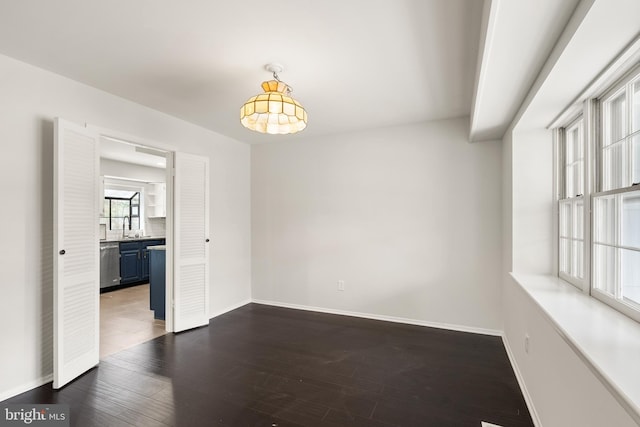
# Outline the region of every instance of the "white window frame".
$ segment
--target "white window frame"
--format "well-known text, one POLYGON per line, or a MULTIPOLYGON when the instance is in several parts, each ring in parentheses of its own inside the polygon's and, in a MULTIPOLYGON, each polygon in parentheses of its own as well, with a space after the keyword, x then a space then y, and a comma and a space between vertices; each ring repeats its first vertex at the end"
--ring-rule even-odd
POLYGON ((621 79, 602 94, 598 101, 602 107, 602 112, 597 116, 601 123, 601 131, 598 135, 597 144, 597 192, 593 193, 591 205, 592 214, 592 232, 594 237, 589 243, 591 250, 591 257, 595 257, 596 245, 605 246, 615 248, 615 277, 613 287, 613 295, 595 286, 596 270, 598 266, 593 261, 591 267, 591 275, 594 279, 590 284, 590 292, 593 297, 605 303, 635 320, 640 322, 640 303, 624 298, 622 291, 622 269, 620 251, 625 250, 640 251, 638 248, 625 247, 621 243, 621 227, 622 217, 621 200, 624 195, 631 192, 640 192, 640 186, 633 182, 633 156, 632 137, 640 135, 640 129, 632 132, 633 96, 633 85, 640 81, 640 66, 636 66, 621 79), (626 124, 623 137, 615 143, 622 143, 624 147, 625 159, 623 163, 623 186, 603 191, 605 178, 604 141, 609 128, 605 121, 608 116, 608 110, 606 104, 612 99, 618 96, 622 90, 626 90, 626 103, 627 109, 624 119, 626 124), (614 229, 615 239, 613 244, 602 243, 596 240, 596 206, 598 199, 605 198, 614 198, 614 212, 615 224, 614 229))
MULTIPOLYGON (((616 84, 599 97, 599 102, 602 106, 601 120, 607 116, 608 110, 606 104, 624 90, 626 91, 626 101, 627 109, 625 118, 625 135, 619 140, 606 147, 621 143, 624 145, 624 150, 627 160, 623 166, 624 170, 623 184, 620 188, 626 188, 633 185, 633 175, 632 163, 633 159, 632 144, 632 138, 636 136, 640 136, 640 129, 632 132, 632 123, 633 119, 632 114, 633 95, 632 90, 634 84, 640 82, 640 66, 637 66, 628 73, 616 84)), ((604 188, 604 157, 603 153, 606 148, 603 145, 608 128, 603 122, 601 133, 598 140, 598 168, 600 171, 600 177, 597 188, 600 192, 605 191, 614 190, 618 188, 604 188)))
MULTIPOLYGON (((632 192, 640 192, 640 186, 633 182, 633 138, 640 135, 640 129, 632 132, 633 118, 633 85, 640 81, 640 63, 637 63, 616 82, 598 92, 592 92, 581 105, 572 109, 572 120, 566 120, 556 128, 555 137, 556 160, 555 165, 555 185, 557 217, 556 250, 557 273, 559 277, 615 309, 640 322, 640 302, 623 297, 623 285, 622 250, 632 250, 640 252, 640 248, 622 246, 622 200, 625 194, 632 192), (625 123, 623 134, 615 144, 622 143, 624 153, 619 166, 623 175, 620 188, 615 188, 602 191, 605 182, 605 149, 604 143, 609 127, 609 102, 622 92, 626 91, 626 111, 623 119, 625 123), (563 270, 561 240, 577 241, 575 231, 571 236, 563 235, 563 205, 569 205, 572 212, 570 220, 572 228, 579 224, 574 207, 581 202, 583 203, 583 279, 563 270), (582 119, 583 157, 582 195, 567 195, 567 145, 567 132, 576 126, 582 119), (615 247, 613 258, 614 283, 605 289, 596 287, 598 279, 597 274, 611 275, 598 270, 596 251, 603 247, 615 247), (596 220, 603 224, 595 210, 599 199, 604 197, 613 199, 611 231, 616 236, 607 241, 596 241, 600 225, 596 224, 596 220), (605 290, 612 290, 611 294, 605 290)), ((576 256, 571 251, 570 256, 576 256)))
MULTIPOLYGON (((594 197, 594 223, 595 221, 595 204, 597 199, 601 197, 613 198, 615 200, 614 217, 616 224, 614 228, 614 242, 610 244, 598 241, 595 236, 591 244, 592 250, 595 257, 595 246, 600 245, 616 249, 615 260, 615 275, 613 287, 614 291, 612 295, 596 287, 592 283, 591 295, 613 307, 630 317, 640 322, 640 303, 623 297, 622 289, 623 285, 622 281, 621 250, 629 250, 640 252, 640 248, 626 246, 621 243, 621 228, 619 225, 622 221, 621 199, 628 193, 636 193, 640 194, 640 187, 636 186, 630 186, 621 189, 617 189, 598 193, 594 197)), ((595 278, 596 270, 596 265, 594 261, 592 274, 595 278)))
POLYGON ((556 133, 558 171, 557 199, 558 231, 557 235, 558 273, 559 277, 582 290, 588 285, 588 248, 586 239, 589 235, 589 225, 588 192, 589 186, 586 179, 588 168, 590 151, 587 146, 587 132, 585 116, 581 113, 556 133), (568 179, 567 168, 577 163, 574 158, 570 165, 567 160, 567 149, 568 133, 577 127, 582 149, 582 173, 580 177, 582 194, 568 194, 567 183, 568 179), (571 266, 576 264, 577 251, 575 251, 576 244, 582 244, 582 271, 576 274, 571 267, 569 271, 563 271, 563 240, 570 244, 568 254, 571 266), (563 206, 567 206, 571 213, 568 226, 572 231, 567 235, 563 235, 563 206), (582 218, 578 218, 577 206, 582 204, 582 218), (582 227, 578 227, 581 219, 582 227))

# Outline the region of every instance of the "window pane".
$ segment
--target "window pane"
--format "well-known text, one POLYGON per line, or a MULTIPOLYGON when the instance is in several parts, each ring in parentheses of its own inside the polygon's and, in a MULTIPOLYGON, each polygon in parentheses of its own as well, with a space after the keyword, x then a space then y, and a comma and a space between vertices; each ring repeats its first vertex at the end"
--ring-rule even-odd
POLYGON ((584 248, 583 242, 579 241, 573 241, 573 254, 572 275, 580 279, 582 279, 584 275, 583 273, 584 265, 584 254, 583 246, 584 248))
POLYGON ((626 175, 626 163, 624 160, 624 141, 614 144, 603 149, 603 169, 602 173, 603 179, 603 191, 605 191, 625 187, 624 178, 626 175))
POLYGON ((578 125, 572 130, 572 138, 574 142, 574 160, 581 160, 583 157, 583 147, 581 135, 581 131, 582 121, 580 121, 578 125))
POLYGON ((575 196, 575 183, 574 185, 576 174, 575 169, 573 164, 566 166, 566 174, 565 178, 566 180, 565 193, 565 197, 571 197, 575 196))
POLYGON ((614 196, 610 196, 606 197, 602 197, 594 198, 594 240, 597 242, 615 245, 615 228, 616 224, 615 217, 615 200, 614 196))
POLYGON ((111 200, 111 217, 119 217, 121 218, 129 215, 129 208, 130 204, 128 200, 127 201, 119 200, 111 200))
POLYGON ((559 256, 560 258, 559 263, 559 267, 560 271, 566 274, 571 275, 570 261, 570 249, 571 241, 564 238, 560 238, 559 243, 559 256))
POLYGON ((632 183, 640 183, 640 135, 637 135, 632 138, 632 179, 632 183))
POLYGON ((579 239, 584 239, 584 203, 582 200, 578 200, 575 202, 574 215, 574 228, 573 232, 572 237, 579 239))
POLYGON ((626 91, 622 90, 617 96, 606 103, 606 107, 607 115, 605 119, 606 123, 605 128, 606 131, 604 145, 609 145, 622 139, 626 134, 626 91))
POLYGON ((560 236, 565 237, 570 237, 571 233, 570 229, 571 221, 571 203, 563 200, 560 204, 560 225, 559 223, 560 231, 560 236))
POLYGON ((623 195, 622 202, 622 225, 621 234, 622 246, 633 247, 640 249, 640 192, 634 192, 623 195))
POLYGON ((636 251, 622 249, 621 252, 622 273, 621 277, 622 287, 622 296, 627 299, 629 299, 636 303, 640 304, 640 252, 636 251))
POLYGON ((583 181, 582 177, 583 171, 583 163, 584 162, 580 161, 566 166, 566 180, 565 197, 574 197, 583 194, 583 181))
POLYGON ((637 80, 633 86, 633 106, 632 115, 633 119, 632 124, 632 132, 640 130, 640 80, 637 80))
POLYGON ((577 128, 573 128, 566 131, 566 148, 565 152, 566 158, 566 164, 569 164, 576 160, 575 152, 576 150, 576 132, 577 128))
POLYGON ((564 171, 565 185, 565 197, 574 197, 583 193, 583 167, 584 147, 582 133, 583 120, 579 120, 571 127, 566 130, 565 145, 565 167, 564 171))
POLYGON ((573 192, 573 196, 582 195, 583 193, 583 162, 582 161, 575 163, 574 169, 574 173, 573 186, 574 184, 573 192))
POLYGON ((594 269, 593 286, 598 289, 611 295, 611 296, 615 296, 615 254, 616 248, 597 244, 594 244, 594 249, 593 253, 594 259, 594 269))

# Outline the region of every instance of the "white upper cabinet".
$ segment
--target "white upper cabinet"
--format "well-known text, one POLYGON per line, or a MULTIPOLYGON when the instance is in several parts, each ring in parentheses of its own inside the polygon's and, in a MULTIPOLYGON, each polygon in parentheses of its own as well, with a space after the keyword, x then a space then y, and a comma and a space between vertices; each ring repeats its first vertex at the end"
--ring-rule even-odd
POLYGON ((166 183, 154 183, 150 185, 150 190, 147 194, 146 201, 147 217, 154 218, 160 217, 162 218, 166 217, 166 183))

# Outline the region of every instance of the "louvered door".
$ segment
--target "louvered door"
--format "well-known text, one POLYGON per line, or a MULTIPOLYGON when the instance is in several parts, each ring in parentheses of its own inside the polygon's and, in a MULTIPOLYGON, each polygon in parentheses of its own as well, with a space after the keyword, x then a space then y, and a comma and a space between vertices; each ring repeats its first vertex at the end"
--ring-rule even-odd
POLYGON ((175 231, 174 312, 174 328, 176 332, 208 324, 209 318, 209 202, 209 158, 181 153, 175 153, 175 192, 174 199, 175 221, 175 231))
POLYGON ((98 136, 84 127, 56 118, 54 134, 54 316, 54 375, 53 388, 59 388, 99 363, 99 150, 98 136))

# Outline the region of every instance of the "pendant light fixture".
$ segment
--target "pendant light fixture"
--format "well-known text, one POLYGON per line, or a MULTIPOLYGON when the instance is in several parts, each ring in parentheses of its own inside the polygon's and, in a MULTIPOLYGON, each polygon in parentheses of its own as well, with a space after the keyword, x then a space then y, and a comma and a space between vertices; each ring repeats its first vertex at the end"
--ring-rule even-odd
POLYGON ((252 97, 241 107, 240 116, 242 125, 251 130, 262 133, 275 134, 292 134, 303 130, 307 124, 307 113, 300 103, 291 97, 292 88, 280 80, 278 74, 284 70, 280 64, 266 64, 265 69, 273 74, 273 80, 262 82, 262 87, 265 93, 252 97))

